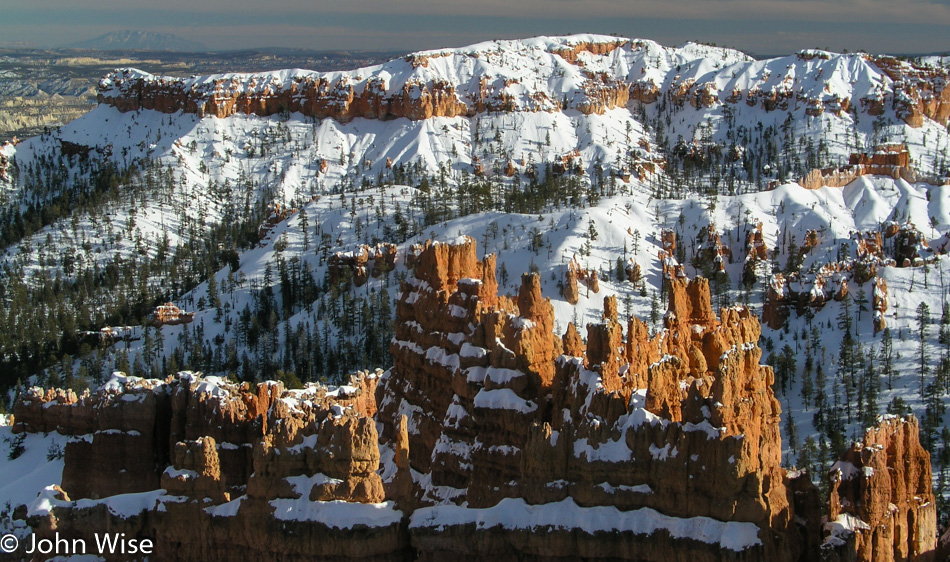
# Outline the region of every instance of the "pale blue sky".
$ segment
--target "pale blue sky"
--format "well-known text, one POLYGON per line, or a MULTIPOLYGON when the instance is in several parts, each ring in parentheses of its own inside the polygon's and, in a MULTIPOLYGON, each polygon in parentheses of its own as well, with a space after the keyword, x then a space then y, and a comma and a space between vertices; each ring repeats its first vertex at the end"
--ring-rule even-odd
POLYGON ((319 49, 417 50, 464 45, 488 39, 589 32, 648 38, 670 46, 691 40, 719 43, 758 54, 782 54, 808 47, 895 53, 950 51, 950 4, 940 0, 587 0, 349 0, 343 3, 320 0, 79 0, 0 0, 0 46, 22 43, 37 47, 55 47, 122 29, 172 33, 201 42, 211 49, 234 49, 273 46, 319 49))

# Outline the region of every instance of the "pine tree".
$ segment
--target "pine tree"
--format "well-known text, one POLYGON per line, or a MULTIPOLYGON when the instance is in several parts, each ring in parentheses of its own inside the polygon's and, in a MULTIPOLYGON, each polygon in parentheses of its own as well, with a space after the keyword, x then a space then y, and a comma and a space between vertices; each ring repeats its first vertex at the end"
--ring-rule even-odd
POLYGON ((806 356, 804 368, 802 374, 802 382, 801 393, 806 411, 808 409, 814 390, 812 382, 813 359, 809 350, 806 356))
POLYGON ((839 352, 839 356, 836 374, 845 394, 844 404, 848 423, 852 423, 852 405, 858 393, 858 376, 864 366, 864 353, 861 345, 851 336, 850 332, 845 332, 839 352))
MULTIPOLYGON (((799 451, 798 429, 796 424, 792 415, 786 415, 786 434, 788 446, 792 452, 798 455, 799 451)), ((791 412, 791 407, 787 403, 786 407, 786 411, 791 412)))
POLYGON ((815 440, 811 435, 805 438, 798 457, 797 468, 807 471, 809 478, 818 473, 815 469, 815 464, 818 459, 820 454, 815 440))
POLYGON ((826 379, 822 363, 820 361, 817 365, 815 379, 815 406, 816 410, 813 416, 813 423, 816 429, 823 432, 826 428, 827 418, 827 410, 826 379))
POLYGON ((946 410, 946 406, 940 394, 938 382, 933 380, 926 384, 923 398, 925 406, 925 412, 921 424, 921 439, 922 443, 931 453, 935 453, 936 438, 942 423, 943 416, 946 410))
POLYGON ((659 319, 659 303, 655 289, 652 293, 651 301, 650 318, 651 325, 656 329, 659 319))
POLYGON ((862 399, 859 400, 859 416, 864 427, 868 427, 875 424, 878 413, 878 396, 880 389, 880 380, 875 369, 875 364, 873 352, 869 351, 863 372, 861 387, 862 391, 862 399))
POLYGON ((309 250, 310 237, 309 228, 309 220, 305 205, 303 205, 298 213, 299 219, 299 224, 301 228, 303 236, 303 250, 305 251, 309 250))
POLYGON ((881 374, 887 377, 888 385, 888 390, 893 390, 893 376, 894 372, 893 365, 893 342, 890 330, 887 326, 883 331, 879 356, 881 367, 881 374))
POLYGON ((926 360, 926 353, 927 349, 926 340, 926 332, 930 319, 930 314, 929 307, 925 302, 921 302, 916 309, 916 314, 918 337, 919 344, 918 349, 919 366, 920 388, 921 397, 925 397, 925 376, 928 372, 926 360))
POLYGON ((864 287, 862 285, 858 290, 854 300, 858 306, 857 317, 857 321, 860 322, 861 320, 861 313, 868 311, 867 305, 869 301, 868 300, 864 287))

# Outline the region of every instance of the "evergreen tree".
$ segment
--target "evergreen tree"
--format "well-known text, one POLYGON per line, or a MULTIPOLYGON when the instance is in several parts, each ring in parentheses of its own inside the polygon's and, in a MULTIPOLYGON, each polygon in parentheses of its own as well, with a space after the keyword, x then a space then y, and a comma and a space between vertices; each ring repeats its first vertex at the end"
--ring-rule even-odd
POLYGON ((924 398, 925 394, 925 376, 928 371, 926 360, 927 345, 926 344, 926 332, 930 319, 930 314, 929 307, 925 302, 921 302, 916 309, 916 316, 918 336, 918 352, 919 366, 920 388, 921 397, 924 398))
POLYGON ((309 226, 309 219, 306 208, 306 205, 302 205, 298 214, 299 223, 303 236, 303 250, 308 252, 309 248, 310 239, 309 226))
POLYGON ((886 327, 882 333, 881 345, 879 355, 882 375, 887 377, 888 385, 888 390, 893 390, 893 376, 894 372, 893 365, 893 343, 890 328, 886 327))
POLYGON ((811 401, 814 390, 812 381, 813 361, 809 348, 805 361, 804 368, 802 372, 802 380, 801 393, 806 411, 807 410, 811 401))

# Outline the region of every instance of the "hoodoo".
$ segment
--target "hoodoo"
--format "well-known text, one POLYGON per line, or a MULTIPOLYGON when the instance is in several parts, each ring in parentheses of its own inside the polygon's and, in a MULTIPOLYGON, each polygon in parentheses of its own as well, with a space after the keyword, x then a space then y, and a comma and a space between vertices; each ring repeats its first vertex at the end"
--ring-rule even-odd
POLYGON ((34 389, 15 403, 15 432, 57 431, 74 437, 66 447, 62 488, 51 486, 31 504, 15 511, 42 537, 84 537, 103 527, 155 541, 154 559, 230 560, 236 548, 261 560, 348 558, 392 559, 575 558, 623 560, 899 560, 924 556, 936 548, 936 521, 928 453, 919 444, 916 420, 888 417, 843 455, 830 474, 829 516, 823 523, 817 489, 805 475, 781 467, 780 406, 772 392, 773 370, 760 364, 759 321, 746 307, 731 307, 714 314, 706 279, 667 278, 670 304, 663 329, 651 337, 643 323, 633 318, 623 331, 614 297, 605 298, 602 321, 588 325, 586 346, 572 323, 562 337, 554 332, 552 304, 542 296, 538 275, 524 275, 518 297, 497 296, 494 255, 477 260, 475 241, 465 236, 450 243, 429 243, 414 257, 415 273, 404 282, 398 305, 392 370, 362 374, 334 391, 318 385, 292 392, 273 382, 253 387, 187 373, 163 382, 117 376, 94 395, 34 389))

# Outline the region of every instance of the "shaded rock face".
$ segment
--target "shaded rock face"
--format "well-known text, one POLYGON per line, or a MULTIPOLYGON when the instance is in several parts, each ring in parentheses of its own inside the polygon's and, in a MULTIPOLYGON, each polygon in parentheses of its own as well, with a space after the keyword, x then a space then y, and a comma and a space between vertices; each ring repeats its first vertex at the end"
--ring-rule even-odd
POLYGON ((194 559, 233 560, 236 552, 262 559, 361 557, 404 560, 408 542, 401 516, 385 498, 379 467, 378 435, 372 417, 376 374, 364 373, 329 394, 325 387, 312 386, 300 391, 285 391, 278 382, 238 386, 214 377, 203 379, 189 373, 167 382, 119 378, 123 383, 80 397, 61 392, 31 391, 14 406, 20 419, 15 431, 55 430, 75 436, 66 446, 63 485, 69 499, 60 498, 49 513, 30 514, 27 520, 40 537, 54 538, 56 533, 91 541, 94 533, 107 529, 134 537, 154 539, 153 560, 194 559), (318 515, 321 509, 332 509, 336 500, 364 506, 366 521, 381 510, 391 514, 390 518, 361 531, 333 527, 331 517, 318 515), (110 496, 129 493, 141 505, 129 511, 110 507, 110 496))
POLYGON ((169 397, 164 386, 143 380, 121 393, 105 392, 95 395, 85 394, 78 397, 71 391, 31 389, 14 405, 14 432, 45 432, 56 431, 68 435, 83 435, 82 439, 71 440, 64 449, 65 461, 62 484, 73 498, 93 498, 158 489, 161 469, 168 462, 169 446, 155 422, 169 410, 169 397))

